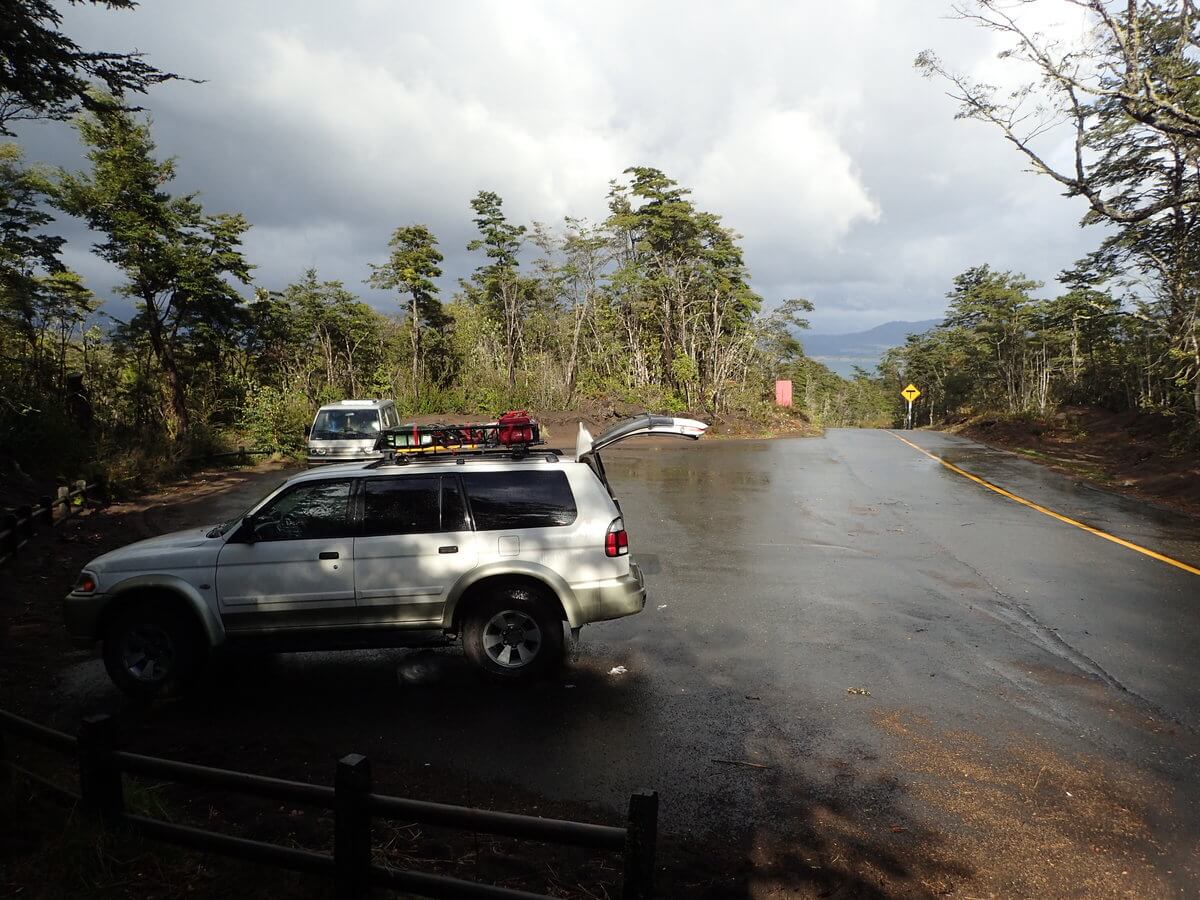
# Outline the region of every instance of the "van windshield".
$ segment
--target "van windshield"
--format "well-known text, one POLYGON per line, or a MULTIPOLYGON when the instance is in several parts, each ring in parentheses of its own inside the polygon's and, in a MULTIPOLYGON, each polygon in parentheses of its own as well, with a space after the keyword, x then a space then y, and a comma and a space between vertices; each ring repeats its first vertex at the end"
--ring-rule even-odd
POLYGON ((379 422, 379 412, 375 409, 328 409, 319 411, 314 422, 311 435, 313 439, 322 440, 372 439, 377 437, 380 429, 379 422))

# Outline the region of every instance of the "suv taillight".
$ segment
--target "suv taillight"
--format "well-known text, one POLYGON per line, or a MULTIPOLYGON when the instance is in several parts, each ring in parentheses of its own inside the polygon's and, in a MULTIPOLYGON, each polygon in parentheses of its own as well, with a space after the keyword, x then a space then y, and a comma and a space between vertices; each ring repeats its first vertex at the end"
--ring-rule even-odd
POLYGON ((628 555, 628 536, 625 530, 622 518, 617 518, 609 525, 605 540, 605 551, 607 557, 616 557, 628 555))

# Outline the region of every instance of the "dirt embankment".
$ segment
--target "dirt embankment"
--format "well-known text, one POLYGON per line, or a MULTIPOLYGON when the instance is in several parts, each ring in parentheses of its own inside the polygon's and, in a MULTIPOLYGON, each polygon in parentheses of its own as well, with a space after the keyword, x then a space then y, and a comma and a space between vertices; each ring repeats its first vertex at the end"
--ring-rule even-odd
POLYGON ((1200 454, 1181 439, 1175 422, 1163 416, 1136 412, 1115 413, 1093 408, 1067 407, 1047 419, 979 417, 951 430, 983 443, 1010 450, 1098 486, 1168 506, 1200 517, 1200 454))

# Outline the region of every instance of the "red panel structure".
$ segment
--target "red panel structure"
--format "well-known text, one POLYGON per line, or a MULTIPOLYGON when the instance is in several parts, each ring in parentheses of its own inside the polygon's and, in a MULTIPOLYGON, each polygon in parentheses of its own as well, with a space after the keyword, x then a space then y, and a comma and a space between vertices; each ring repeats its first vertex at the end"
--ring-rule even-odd
POLYGON ((775 387, 775 401, 777 406, 786 407, 791 407, 793 402, 792 395, 793 384, 791 380, 777 380, 775 387))

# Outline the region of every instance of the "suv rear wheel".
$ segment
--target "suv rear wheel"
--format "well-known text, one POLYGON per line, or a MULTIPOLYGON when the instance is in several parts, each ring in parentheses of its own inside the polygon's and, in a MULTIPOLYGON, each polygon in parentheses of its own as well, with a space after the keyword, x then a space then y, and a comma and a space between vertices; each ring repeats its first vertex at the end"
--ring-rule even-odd
POLYGON ((557 610, 541 595, 525 587, 497 588, 472 605, 465 618, 463 630, 463 642, 465 653, 474 665, 490 679, 509 682, 531 680, 562 661, 564 649, 562 622, 557 610))
POLYGON ((180 692, 190 684, 199 670, 203 656, 197 628, 183 613, 169 609, 156 609, 148 604, 139 604, 118 612, 104 631, 102 652, 106 669, 113 683, 126 694, 136 699, 147 700, 180 692))

